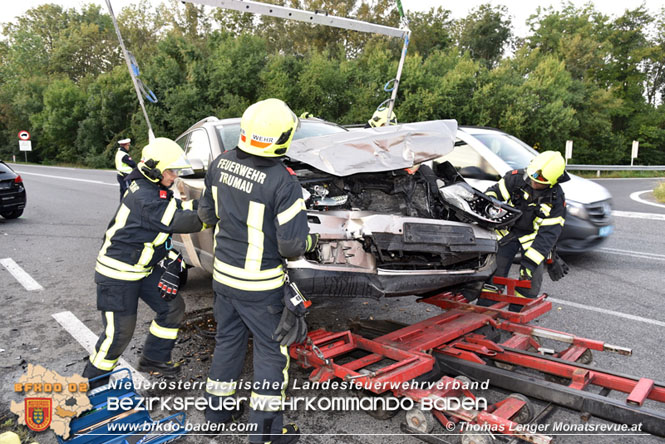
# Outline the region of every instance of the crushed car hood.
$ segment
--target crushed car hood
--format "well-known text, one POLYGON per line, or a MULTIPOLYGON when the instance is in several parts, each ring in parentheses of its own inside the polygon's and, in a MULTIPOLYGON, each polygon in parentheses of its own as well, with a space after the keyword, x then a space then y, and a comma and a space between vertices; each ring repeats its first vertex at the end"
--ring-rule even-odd
POLYGON ((337 176, 346 176, 358 173, 378 172, 409 168, 417 164, 443 156, 453 150, 457 127, 457 120, 438 120, 414 123, 408 123, 385 127, 364 129, 296 140, 292 142, 287 155, 290 159, 307 164, 324 172, 337 176))

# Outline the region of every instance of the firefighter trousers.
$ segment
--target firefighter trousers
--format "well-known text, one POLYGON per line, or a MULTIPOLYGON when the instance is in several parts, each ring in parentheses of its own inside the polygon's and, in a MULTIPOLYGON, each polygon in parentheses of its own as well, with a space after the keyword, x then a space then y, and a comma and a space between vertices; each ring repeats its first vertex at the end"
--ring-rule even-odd
POLYGON ((128 175, 129 174, 124 174, 118 173, 117 176, 117 180, 119 184, 120 197, 120 201, 122 201, 122 199, 129 185, 126 179, 128 175))
MULTIPOLYGON (((496 270, 492 277, 496 276, 503 277, 508 276, 512 264, 515 257, 522 248, 519 239, 515 238, 505 244, 500 243, 496 257, 496 270)), ((544 271, 544 263, 541 263, 533 273, 530 289, 520 288, 516 288, 516 295, 527 298, 536 298, 539 294, 542 283, 544 271)), ((487 306, 492 305, 496 302, 490 300, 479 298, 476 305, 487 306)), ((519 311, 522 307, 516 304, 511 304, 509 308, 512 311, 519 311)), ((487 283, 492 283, 491 277, 487 283)))
POLYGON ((158 286, 163 270, 160 266, 156 266, 150 275, 139 281, 122 281, 109 278, 96 273, 95 278, 97 285, 97 307, 101 312, 104 329, 95 346, 95 352, 91 355, 83 376, 90 378, 111 371, 115 366, 119 358, 131 340, 134 332, 137 316, 138 300, 143 300, 150 308, 156 312, 156 316, 152 322, 143 349, 143 356, 153 361, 166 362, 171 361, 171 352, 174 346, 180 324, 184 316, 185 304, 179 293, 174 300, 167 302, 161 297, 158 286))
POLYGON ((282 406, 288 381, 289 356, 287 348, 271 338, 279 323, 283 308, 283 287, 263 292, 247 292, 215 283, 214 314, 217 323, 216 344, 207 382, 206 393, 211 406, 215 411, 214 415, 206 414, 206 418, 220 422, 231 420, 232 411, 219 409, 221 405, 228 405, 226 398, 235 395, 237 383, 241 375, 244 364, 250 331, 253 338, 253 382, 250 401, 249 423, 256 424, 256 434, 250 436, 249 442, 255 443, 271 441, 271 436, 281 435, 283 422, 282 406))

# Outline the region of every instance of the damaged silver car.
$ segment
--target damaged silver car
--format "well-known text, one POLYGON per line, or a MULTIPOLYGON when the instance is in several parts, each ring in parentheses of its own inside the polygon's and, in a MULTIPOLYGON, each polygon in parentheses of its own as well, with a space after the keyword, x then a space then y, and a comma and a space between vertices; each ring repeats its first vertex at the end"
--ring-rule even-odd
MULTIPOLYGON (((457 125, 454 120, 422 122, 348 132, 342 127, 317 119, 305 119, 297 133, 284 161, 297 173, 307 206, 310 231, 321 234, 317 251, 287 261, 289 275, 309 297, 373 297, 430 294, 471 282, 483 281, 491 275, 495 266, 496 240, 492 230, 511 224, 519 215, 518 211, 487 196, 469 186, 449 163, 438 164, 433 170, 427 163, 453 150, 457 125)), ((203 176, 212 159, 227 149, 234 149, 239 135, 239 119, 208 118, 196 124, 176 140, 184 149, 193 167, 176 181, 176 187, 181 196, 190 199, 198 198, 203 190, 203 176)), ((175 239, 187 262, 212 272, 213 238, 212 229, 192 235, 178 235, 175 239)))

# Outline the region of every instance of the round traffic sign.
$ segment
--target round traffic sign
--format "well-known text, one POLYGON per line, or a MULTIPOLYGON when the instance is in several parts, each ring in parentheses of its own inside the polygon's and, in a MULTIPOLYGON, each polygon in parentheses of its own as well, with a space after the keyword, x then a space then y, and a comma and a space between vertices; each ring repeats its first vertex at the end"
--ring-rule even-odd
POLYGON ((22 130, 24 131, 19 131, 18 136, 20 140, 30 140, 30 134, 28 131, 22 130))

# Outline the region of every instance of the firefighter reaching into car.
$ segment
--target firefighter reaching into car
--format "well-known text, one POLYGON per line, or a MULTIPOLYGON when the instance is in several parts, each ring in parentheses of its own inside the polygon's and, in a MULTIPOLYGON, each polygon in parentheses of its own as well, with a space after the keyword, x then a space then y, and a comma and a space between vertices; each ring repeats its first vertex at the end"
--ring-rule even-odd
MULTIPOLYGON (((181 255, 171 248, 171 234, 201 231, 202 225, 196 213, 196 201, 182 201, 175 198, 169 189, 177 176, 177 169, 189 167, 182 150, 172 139, 156 138, 142 150, 142 160, 128 176, 128 189, 107 229, 102 247, 98 254, 95 271, 95 281, 97 285, 97 308, 101 311, 104 330, 100 336, 83 372, 83 377, 92 378, 107 373, 114 369, 120 356, 132 338, 136 322, 138 301, 142 299, 157 314, 150 326, 138 367, 140 371, 157 372, 165 376, 174 376, 180 372, 179 364, 172 361, 171 355, 185 308, 185 303, 178 291, 180 276, 184 266, 181 255)), ((107 382, 109 378, 103 378, 90 384, 93 388, 107 382)))
MULTIPOLYGON (((560 153, 553 151, 547 151, 536 156, 524 170, 514 170, 508 173, 496 184, 487 189, 486 194, 511 205, 523 212, 511 228, 495 230, 499 237, 499 246, 497 254, 497 267, 494 276, 507 276, 514 257, 521 251, 519 279, 531 282, 531 289, 517 288, 516 295, 520 297, 534 298, 538 295, 542 282, 544 269, 546 264, 551 278, 556 281, 568 272, 568 267, 558 256, 555 251, 555 245, 561 233, 565 220, 565 196, 560 184, 570 179, 565 170, 565 161, 560 153)), ((483 292, 498 292, 499 288, 486 283, 483 287, 483 292)), ((488 306, 494 304, 490 299, 478 298, 478 305, 488 306)), ((510 311, 519 311, 522 307, 517 304, 510 304, 510 311)))
POLYGON ((281 158, 286 152, 299 125, 299 120, 285 103, 277 99, 268 99, 254 104, 247 108, 242 117, 237 148, 224 152, 213 161, 205 179, 205 187, 198 211, 204 224, 216 225, 213 280, 214 298, 214 315, 217 322, 216 343, 206 388, 209 404, 204 415, 207 421, 218 424, 236 420, 241 413, 242 408, 229 409, 227 399, 235 394, 236 384, 241 375, 250 331, 253 336, 254 389, 251 394, 249 422, 257 425, 257 433, 250 436, 250 442, 293 443, 299 439, 299 431, 295 424, 284 425, 281 407, 288 382, 289 358, 287 348, 291 343, 304 341, 308 329, 304 320, 309 302, 295 289, 289 285, 284 266, 284 258, 297 257, 315 248, 319 237, 309 233, 306 210, 301 188, 294 172, 284 165, 281 158))
POLYGON ((121 201, 128 186, 127 177, 137 165, 131 157, 129 153, 129 147, 132 139, 127 138, 118 141, 119 146, 116 152, 115 159, 115 167, 117 171, 117 178, 120 189, 120 199, 121 201))

